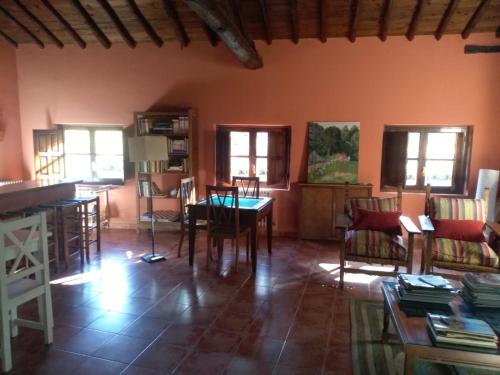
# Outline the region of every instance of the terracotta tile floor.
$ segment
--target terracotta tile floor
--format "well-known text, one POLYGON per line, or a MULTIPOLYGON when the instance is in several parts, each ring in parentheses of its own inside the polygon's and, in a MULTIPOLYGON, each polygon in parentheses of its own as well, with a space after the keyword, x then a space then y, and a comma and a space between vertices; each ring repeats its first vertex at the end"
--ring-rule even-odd
MULTIPOLYGON (((334 268, 338 265, 338 249, 336 244, 276 238, 271 257, 262 248, 259 253, 257 274, 253 277, 242 253, 238 274, 232 270, 234 252, 228 242, 220 267, 213 263, 210 271, 205 270, 204 239, 198 239, 195 266, 189 268, 186 243, 182 258, 176 257, 178 234, 161 233, 157 237, 159 251, 167 256, 167 261, 150 265, 141 262, 139 258, 149 246, 147 233, 137 235, 135 231, 109 230, 103 232, 102 256, 92 255, 91 264, 81 269, 77 258, 69 271, 53 275, 52 287, 55 323, 55 343, 49 347, 44 346, 41 332, 23 329, 13 341, 14 374, 129 374, 265 374, 351 374, 349 302, 351 298, 381 299, 379 278, 348 274, 345 290, 336 287, 334 268)), ((27 304, 19 311, 20 316, 36 316, 36 306, 27 304)))

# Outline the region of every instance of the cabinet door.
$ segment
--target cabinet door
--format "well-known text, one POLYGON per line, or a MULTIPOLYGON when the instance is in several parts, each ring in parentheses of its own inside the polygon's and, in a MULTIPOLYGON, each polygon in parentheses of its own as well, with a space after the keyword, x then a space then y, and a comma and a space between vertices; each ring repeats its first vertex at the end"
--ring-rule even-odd
POLYGON ((302 187, 300 222, 300 237, 304 239, 330 239, 334 238, 334 228, 332 228, 332 223, 334 211, 334 202, 331 189, 325 188, 312 188, 302 187))

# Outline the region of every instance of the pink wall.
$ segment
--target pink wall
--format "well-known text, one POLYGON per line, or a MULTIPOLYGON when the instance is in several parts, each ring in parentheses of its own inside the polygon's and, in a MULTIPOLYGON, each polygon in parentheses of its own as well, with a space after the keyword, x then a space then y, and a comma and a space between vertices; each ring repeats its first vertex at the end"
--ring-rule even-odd
MULTIPOLYGON (((71 47, 60 50, 52 48, 21 47, 17 53, 23 142, 24 164, 27 170, 32 170, 32 129, 49 127, 58 123, 131 124, 134 112, 167 106, 190 106, 198 109, 199 161, 199 186, 214 181, 214 130, 217 123, 256 124, 283 124, 292 126, 291 183, 305 179, 306 129, 308 120, 348 120, 361 122, 359 179, 363 182, 375 184, 375 193, 379 188, 382 133, 384 124, 472 124, 474 128, 471 186, 473 192, 478 168, 500 168, 500 153, 497 148, 500 112, 500 58, 499 54, 463 55, 464 42, 458 36, 447 36, 438 43, 431 37, 418 37, 411 43, 402 37, 391 37, 385 44, 374 38, 359 38, 354 45, 343 39, 335 39, 323 44, 315 40, 301 40, 297 46, 288 41, 275 41, 269 46, 259 42, 257 47, 263 57, 265 68, 255 71, 245 70, 224 46, 213 48, 206 43, 194 43, 182 51, 175 43, 159 49, 151 45, 144 45, 133 50, 118 44, 108 51, 96 45, 83 50, 71 47)), ((292 192, 276 192, 278 211, 277 223, 279 232, 294 232, 297 228, 298 193, 293 186, 292 192)), ((115 223, 133 223, 135 212, 132 183, 113 192, 115 223)), ((403 211, 414 217, 423 210, 423 195, 408 194, 404 196, 403 211)), ((497 42, 493 37, 483 35, 472 38, 467 42, 497 42)))
POLYGON ((3 140, 0 140, 0 179, 23 179, 23 172, 22 164, 23 160, 19 111, 19 101, 17 79, 16 56, 15 49, 2 40, 0 40, 0 132, 4 134, 3 140))

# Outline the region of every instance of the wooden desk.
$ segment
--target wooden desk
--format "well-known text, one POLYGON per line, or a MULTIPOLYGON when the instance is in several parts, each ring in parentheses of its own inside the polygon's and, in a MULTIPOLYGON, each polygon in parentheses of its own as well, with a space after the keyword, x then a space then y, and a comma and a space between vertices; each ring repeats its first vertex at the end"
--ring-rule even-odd
POLYGON ((38 180, 24 181, 19 183, 6 185, 0 187, 0 213, 19 210, 51 202, 59 199, 72 198, 75 196, 75 184, 80 181, 55 181, 51 182, 38 180))
MULTIPOLYGON (((500 371, 500 349, 495 353, 488 353, 470 350, 454 349, 443 348, 434 346, 427 331, 426 317, 407 317, 405 313, 400 309, 397 301, 396 292, 393 286, 395 283, 385 282, 381 285, 384 298, 384 329, 382 334, 385 338, 390 318, 392 320, 400 341, 404 348, 405 356, 405 375, 413 374, 415 366, 417 361, 433 362, 467 367, 482 368, 491 370, 500 371)), ((458 296, 452 301, 452 309, 455 314, 459 316, 464 315, 461 308, 462 298, 458 296)))
MULTIPOLYGON (((268 252, 272 253, 272 223, 273 199, 268 197, 260 198, 239 198, 240 223, 244 225, 249 225, 251 229, 251 248, 252 270, 255 274, 256 268, 257 254, 256 250, 257 244, 257 224, 262 218, 266 217, 267 229, 267 238, 268 252)), ((196 219, 206 219, 206 201, 202 200, 194 204, 188 205, 189 219, 189 264, 192 266, 194 262, 196 227, 196 219)))

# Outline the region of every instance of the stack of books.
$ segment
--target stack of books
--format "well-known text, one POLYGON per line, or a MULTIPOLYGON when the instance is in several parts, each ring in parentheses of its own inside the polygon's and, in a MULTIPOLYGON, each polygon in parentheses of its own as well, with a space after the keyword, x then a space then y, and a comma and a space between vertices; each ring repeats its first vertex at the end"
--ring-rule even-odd
POLYGON ((468 273, 463 276, 462 282, 464 286, 463 291, 463 296, 464 300, 475 308, 500 308, 500 274, 492 274, 488 273, 476 274, 468 273))
POLYGON ((447 316, 432 314, 427 314, 427 326, 431 339, 436 346, 455 348, 463 348, 476 349, 496 352, 498 349, 498 337, 487 322, 483 320, 453 316, 447 316))
POLYGON ((427 312, 451 313, 450 302, 457 294, 458 290, 451 285, 449 281, 440 276, 430 275, 422 275, 400 274, 398 277, 398 285, 396 285, 396 295, 401 309, 408 315, 421 316, 425 316, 427 312))

